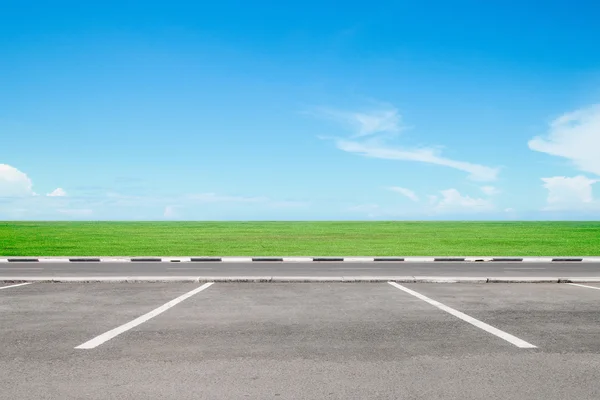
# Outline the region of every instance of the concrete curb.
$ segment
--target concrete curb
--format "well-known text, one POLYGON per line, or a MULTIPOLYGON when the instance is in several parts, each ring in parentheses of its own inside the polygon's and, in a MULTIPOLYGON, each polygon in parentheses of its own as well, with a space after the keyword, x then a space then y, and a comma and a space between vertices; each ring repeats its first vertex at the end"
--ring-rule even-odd
POLYGON ((382 283, 391 281, 401 283, 600 283, 600 277, 566 277, 562 278, 554 277, 467 277, 403 276, 200 276, 153 276, 77 277, 40 276, 36 277, 0 277, 0 283, 18 283, 25 282, 48 283, 202 283, 206 282, 255 283, 374 283, 382 283))
POLYGON ((91 256, 89 257, 8 257, 0 258, 0 263, 20 262, 65 263, 93 262, 108 263, 141 262, 213 262, 236 263, 271 262, 352 262, 359 263, 382 262, 397 262, 408 263, 431 262, 512 262, 541 263, 564 262, 568 263, 587 262, 600 263, 600 257, 567 257, 563 256, 547 257, 493 257, 487 256, 477 257, 473 256, 457 257, 357 257, 265 257, 261 256, 247 257, 97 257, 91 256))

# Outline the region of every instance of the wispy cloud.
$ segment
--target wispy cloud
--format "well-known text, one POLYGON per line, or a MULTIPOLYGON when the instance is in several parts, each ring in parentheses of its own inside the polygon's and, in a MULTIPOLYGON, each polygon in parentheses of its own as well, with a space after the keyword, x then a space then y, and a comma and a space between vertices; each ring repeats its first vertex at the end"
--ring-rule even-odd
POLYGON ((537 151, 569 159, 579 170, 592 173, 600 176, 600 156, 598 152, 600 148, 600 103, 592 106, 564 114, 550 123, 549 130, 545 137, 538 136, 529 141, 528 145, 531 150, 537 151))
POLYGON ((436 154, 438 150, 430 148, 425 148, 408 150, 386 146, 375 142, 360 142, 341 139, 337 139, 336 144, 339 149, 348 152, 358 154, 368 157, 385 159, 422 162, 444 166, 467 172, 472 180, 481 181, 491 181, 496 179, 499 172, 499 169, 471 163, 449 159, 436 154))
POLYGON ((500 169, 468 162, 455 160, 442 156, 438 148, 433 147, 405 148, 389 145, 387 141, 403 130, 400 124, 401 117, 396 109, 387 107, 380 110, 365 112, 328 111, 320 114, 344 123, 353 127, 354 133, 347 138, 333 138, 337 148, 343 151, 373 158, 429 163, 456 169, 467 172, 472 180, 483 181, 492 181, 496 179, 500 169))
POLYGON ((332 109, 322 108, 318 110, 318 114, 330 119, 334 120, 347 125, 352 128, 355 132, 352 137, 357 138, 382 133, 398 133, 401 129, 400 123, 401 119, 397 109, 389 107, 387 108, 361 112, 350 112, 332 109))
POLYGON ((419 200, 418 196, 411 190, 406 188, 393 186, 394 187, 389 187, 388 190, 398 193, 406 197, 415 202, 418 202, 419 200))

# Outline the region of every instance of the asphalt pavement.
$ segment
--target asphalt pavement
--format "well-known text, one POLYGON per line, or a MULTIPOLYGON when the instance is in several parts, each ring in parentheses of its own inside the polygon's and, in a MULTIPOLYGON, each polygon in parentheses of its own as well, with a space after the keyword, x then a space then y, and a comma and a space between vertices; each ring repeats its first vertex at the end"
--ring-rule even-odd
POLYGON ((378 262, 374 263, 352 262, 309 262, 305 263, 255 262, 247 263, 241 262, 183 262, 179 263, 167 262, 59 262, 46 263, 13 262, 0 264, 0 277, 62 276, 67 277, 130 276, 265 276, 433 276, 484 277, 600 277, 600 263, 564 262, 535 263, 513 262, 378 262))
POLYGON ((374 399, 600 399, 600 284, 578 285, 563 284, 403 284, 398 287, 388 283, 366 284, 248 284, 218 283, 201 285, 183 283, 95 284, 30 284, 18 286, 0 285, 0 328, 0 399, 374 399), (79 346, 95 339, 95 345, 88 349, 79 346))

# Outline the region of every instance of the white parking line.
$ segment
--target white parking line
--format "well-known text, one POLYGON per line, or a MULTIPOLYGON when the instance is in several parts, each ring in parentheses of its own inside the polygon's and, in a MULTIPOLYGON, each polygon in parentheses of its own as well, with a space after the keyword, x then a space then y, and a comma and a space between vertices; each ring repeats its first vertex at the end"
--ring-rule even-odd
POLYGON ((586 285, 571 283, 567 283, 570 285, 582 287, 587 288, 593 289, 600 290, 600 288, 599 287, 595 287, 586 285))
POLYGON ((168 302, 161 306, 127 323, 102 334, 74 348, 77 349, 92 349, 117 336, 145 322, 171 308, 190 297, 211 286, 214 282, 209 282, 168 302))
POLYGON ((15 287, 26 285, 28 285, 32 283, 33 282, 26 282, 28 283, 23 283, 17 284, 6 286, 0 287, 0 289, 5 289, 15 287))
POLYGON ((391 285, 426 302, 456 317, 465 321, 512 344, 520 348, 535 348, 537 347, 510 334, 485 323, 434 300, 394 282, 387 282, 391 285))

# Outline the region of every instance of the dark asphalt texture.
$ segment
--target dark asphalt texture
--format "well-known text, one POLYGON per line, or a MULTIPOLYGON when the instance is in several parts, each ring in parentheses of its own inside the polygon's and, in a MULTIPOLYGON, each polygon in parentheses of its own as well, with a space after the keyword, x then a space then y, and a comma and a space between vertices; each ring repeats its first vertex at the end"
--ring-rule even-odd
POLYGON ((538 346, 534 349, 519 348, 386 283, 372 284, 249 284, 217 283, 148 321, 90 350, 74 349, 82 343, 150 311, 200 285, 196 284, 120 284, 33 284, 0 290, 0 399, 372 399, 585 399, 600 399, 600 290, 564 284, 406 284, 402 285, 538 346))

